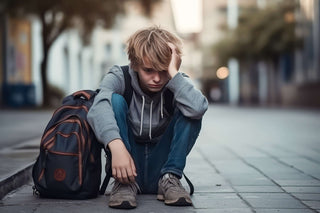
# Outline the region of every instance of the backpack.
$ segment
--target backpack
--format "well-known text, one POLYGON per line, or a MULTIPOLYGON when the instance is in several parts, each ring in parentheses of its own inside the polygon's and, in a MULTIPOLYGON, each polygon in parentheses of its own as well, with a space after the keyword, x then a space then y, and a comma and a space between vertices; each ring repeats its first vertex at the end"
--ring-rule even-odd
MULTIPOLYGON (((60 107, 56 109, 45 129, 40 142, 40 151, 32 170, 32 176, 34 184, 33 188, 34 194, 41 197, 73 199, 85 199, 97 197, 99 193, 103 195, 112 174, 111 169, 111 154, 110 150, 104 148, 98 141, 93 131, 87 121, 87 114, 99 90, 94 91, 90 90, 80 90, 64 98, 60 107), (101 176, 101 151, 103 148, 106 154, 106 176, 103 183, 104 183, 100 190, 101 176)), ((122 66, 121 68, 124 74, 126 81, 126 85, 130 84, 129 79, 128 66, 122 66)), ((126 101, 130 93, 126 92, 126 101)))

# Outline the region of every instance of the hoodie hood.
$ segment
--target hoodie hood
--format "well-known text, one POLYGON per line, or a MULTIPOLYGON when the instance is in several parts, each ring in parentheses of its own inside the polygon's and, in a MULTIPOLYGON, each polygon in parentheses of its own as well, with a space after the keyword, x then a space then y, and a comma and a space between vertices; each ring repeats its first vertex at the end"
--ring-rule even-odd
POLYGON ((164 107, 164 100, 163 93, 167 88, 165 87, 159 92, 151 96, 148 95, 143 92, 139 84, 138 74, 129 66, 129 73, 131 77, 131 84, 133 89, 133 93, 129 108, 129 120, 133 129, 134 134, 139 141, 152 140, 156 137, 161 135, 167 124, 168 120, 169 114, 164 107))

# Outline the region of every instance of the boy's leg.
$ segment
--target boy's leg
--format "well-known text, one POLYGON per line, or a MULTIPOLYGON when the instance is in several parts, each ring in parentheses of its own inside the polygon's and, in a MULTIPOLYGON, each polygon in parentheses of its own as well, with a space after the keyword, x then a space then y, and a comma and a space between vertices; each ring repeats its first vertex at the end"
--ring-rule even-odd
POLYGON ((137 158, 138 148, 135 144, 131 131, 128 125, 127 118, 128 107, 126 102, 122 95, 116 94, 112 94, 112 105, 116 121, 120 131, 120 135, 124 144, 134 160, 138 175, 136 179, 138 183, 126 184, 122 184, 116 180, 112 190, 109 202, 109 206, 115 208, 121 208, 123 209, 136 207, 136 199, 137 189, 139 188, 140 180, 138 180, 141 175, 141 167, 138 163, 137 158))
POLYGON ((181 111, 177 111, 175 114, 166 131, 158 143, 153 145, 147 145, 148 153, 146 157, 148 163, 147 170, 145 170, 145 183, 148 187, 147 191, 150 193, 157 193, 158 186, 158 182, 161 176, 167 173, 171 173, 175 175, 181 179, 183 170, 185 166, 187 156, 191 150, 199 134, 201 127, 201 119, 197 120, 188 118, 182 115, 181 111))
POLYGON ((135 143, 133 134, 130 128, 129 128, 127 116, 128 108, 127 103, 124 98, 124 97, 118 94, 114 93, 112 96, 112 105, 116 121, 120 131, 120 135, 122 139, 122 140, 135 163, 136 171, 137 169, 137 175, 136 180, 138 183, 140 187, 142 183, 143 170, 144 152, 145 150, 143 145, 135 143))

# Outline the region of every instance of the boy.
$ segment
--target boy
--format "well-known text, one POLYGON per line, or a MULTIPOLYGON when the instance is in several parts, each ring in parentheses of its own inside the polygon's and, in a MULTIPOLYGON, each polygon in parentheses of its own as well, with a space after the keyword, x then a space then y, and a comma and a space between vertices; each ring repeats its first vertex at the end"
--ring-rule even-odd
POLYGON ((138 31, 130 37, 127 43, 127 53, 130 61, 129 70, 133 92, 129 107, 123 97, 125 86, 124 75, 119 66, 113 66, 101 82, 100 90, 88 114, 88 119, 99 141, 111 150, 112 158, 112 174, 115 179, 108 206, 115 208, 136 208, 136 196, 138 192, 153 194, 158 193, 157 199, 164 201, 166 205, 192 205, 190 196, 182 186, 180 180, 186 161, 186 157, 195 143, 201 128, 201 119, 208 107, 208 101, 199 90, 195 89, 188 77, 179 71, 181 60, 181 41, 177 36, 163 29, 156 27, 152 27, 138 31), (170 90, 173 95, 171 102, 174 112, 170 113, 165 104, 168 99, 166 90, 170 90))

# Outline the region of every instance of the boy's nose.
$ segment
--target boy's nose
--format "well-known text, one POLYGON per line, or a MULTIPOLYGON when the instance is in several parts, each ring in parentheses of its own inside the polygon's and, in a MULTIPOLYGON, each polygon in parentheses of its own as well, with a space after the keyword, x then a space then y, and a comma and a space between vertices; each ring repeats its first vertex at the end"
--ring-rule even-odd
POLYGON ((153 79, 155 82, 159 82, 161 78, 160 77, 159 71, 158 73, 157 71, 154 75, 153 79))

